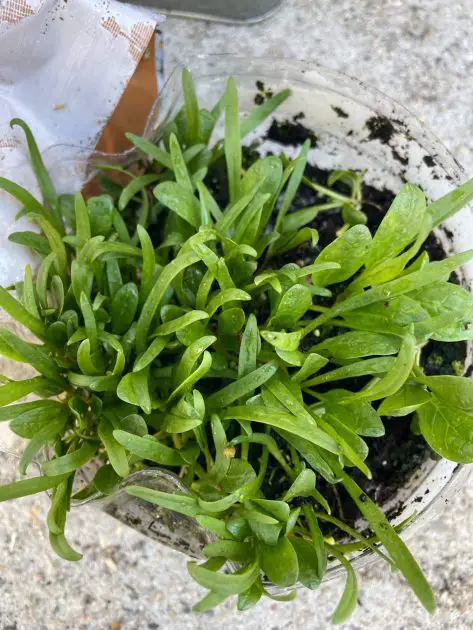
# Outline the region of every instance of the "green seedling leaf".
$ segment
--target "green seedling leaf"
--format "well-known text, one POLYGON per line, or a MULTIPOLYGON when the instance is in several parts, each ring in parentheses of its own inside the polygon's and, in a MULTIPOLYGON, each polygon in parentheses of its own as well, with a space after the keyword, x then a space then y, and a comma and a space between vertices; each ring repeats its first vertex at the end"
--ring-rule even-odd
POLYGON ((131 133, 126 133, 125 137, 144 153, 153 161, 154 161, 168 169, 172 170, 172 163, 169 154, 155 145, 151 142, 143 138, 131 133))
POLYGON ((274 327, 283 328, 293 328, 301 317, 304 315, 312 304, 312 295, 308 285, 295 284, 284 293, 280 300, 275 313, 270 319, 270 325, 274 327))
POLYGON ((70 383, 78 387, 89 389, 96 392, 103 392, 107 391, 116 392, 120 379, 118 376, 109 375, 107 376, 90 376, 69 372, 67 376, 70 383))
POLYGON ((139 297, 139 292, 137 286, 131 282, 121 287, 116 293, 112 300, 111 308, 112 330, 113 334, 122 334, 128 330, 133 321, 138 307, 139 297))
POLYGON ((298 558, 295 550, 287 537, 283 537, 277 544, 273 546, 261 544, 259 549, 260 553, 260 560, 261 568, 271 581, 278 586, 287 587, 294 585, 297 581, 299 574, 299 569, 298 558))
POLYGON ((382 416, 389 416, 400 417, 408 415, 419 409, 418 408, 431 401, 431 395, 419 384, 413 381, 408 380, 396 393, 384 399, 378 409, 378 413, 382 416))
POLYGON ((396 196, 391 206, 383 219, 374 236, 370 250, 365 263, 367 269, 372 268, 382 262, 398 255, 414 240, 420 231, 423 223, 426 210, 426 202, 424 194, 417 186, 407 183, 396 196))
POLYGON ((188 562, 188 569, 191 576, 198 584, 222 596, 226 596, 235 595, 245 591, 254 583, 259 574, 259 563, 255 562, 249 566, 235 573, 229 574, 218 573, 194 562, 188 562))
POLYGON ((107 452, 108 458, 115 472, 121 477, 127 477, 129 474, 129 467, 125 449, 118 443, 113 434, 113 425, 104 417, 100 422, 98 428, 98 434, 107 452))
POLYGON ((30 155, 31 164, 37 180, 45 203, 50 209, 58 225, 63 225, 57 212, 58 198, 51 179, 42 159, 41 155, 33 135, 29 127, 24 121, 19 118, 15 118, 10 121, 10 127, 18 126, 21 127, 25 134, 30 155))
POLYGON ((326 340, 314 347, 318 353, 327 354, 339 360, 354 359, 362 357, 375 355, 380 356, 392 355, 398 353, 401 345, 401 339, 391 335, 385 335, 380 333, 360 331, 353 331, 326 340))
POLYGON ((153 174, 149 174, 135 177, 122 189, 118 203, 118 208, 122 213, 133 198, 133 197, 142 191, 148 186, 158 180, 160 176, 153 174))
POLYGON ((35 288, 33 282, 31 266, 26 264, 25 268, 23 286, 23 302, 26 309, 31 315, 39 320, 40 317, 37 304, 35 288))
POLYGON ((328 359, 316 353, 312 352, 305 356, 301 369, 296 372, 292 377, 295 382, 300 383, 306 380, 316 372, 323 368, 328 363, 328 359))
POLYGON ((466 206, 473 198, 473 180, 469 180, 469 181, 446 194, 429 205, 427 211, 432 219, 433 227, 436 227, 455 214, 462 208, 466 206))
POLYGON ((47 256, 51 251, 51 249, 47 239, 42 235, 29 231, 24 231, 20 232, 13 232, 8 236, 8 240, 17 244, 28 248, 34 251, 42 257, 47 256))
POLYGON ((433 376, 425 377, 418 379, 434 393, 436 398, 443 402, 444 404, 456 407, 468 413, 473 413, 473 380, 467 377, 451 376, 448 375, 444 376, 433 376))
POLYGON ((175 259, 164 267, 159 277, 153 287, 142 309, 136 328, 136 342, 138 352, 142 352, 146 349, 147 343, 148 332, 155 314, 165 293, 169 286, 177 275, 186 268, 198 261, 199 257, 193 252, 188 252, 175 259))
POLYGON ((365 262, 371 247, 371 235, 367 227, 362 225, 355 225, 345 232, 325 248, 322 251, 316 258, 315 263, 335 262, 340 265, 340 269, 316 272, 312 275, 312 282, 317 285, 323 287, 346 280, 355 274, 365 262))
POLYGON ((151 413, 152 408, 148 384, 149 368, 145 368, 140 371, 136 371, 126 374, 119 382, 116 393, 119 398, 127 403, 141 407, 146 414, 151 413))
POLYGON ((305 439, 311 443, 317 445, 334 453, 339 453, 339 447, 334 440, 316 426, 315 421, 312 425, 308 423, 306 419, 297 417, 283 412, 279 409, 275 409, 264 406, 252 405, 230 407, 224 411, 223 417, 227 419, 247 420, 262 423, 288 432, 305 439))
POLYGON ((87 206, 81 193, 77 192, 74 198, 74 212, 75 218, 76 234, 80 242, 84 244, 88 242, 92 236, 88 210, 87 206))
POLYGON ((209 318, 208 312, 204 311, 194 310, 158 326, 153 335, 159 337, 166 337, 175 333, 189 326, 198 321, 204 320, 209 318))
POLYGON ((339 466, 335 465, 335 472, 341 479, 343 484, 361 512, 364 516, 411 587, 422 604, 431 615, 435 612, 435 598, 431 588, 421 570, 405 544, 396 532, 382 512, 376 505, 348 475, 339 466))
POLYGON ((210 299, 206 307, 206 310, 210 318, 214 315, 216 311, 227 303, 235 301, 247 301, 251 300, 251 296, 247 292, 240 289, 231 288, 220 291, 210 299))
POLYGON ((22 475, 26 474, 29 465, 40 450, 46 446, 51 441, 57 437, 63 430, 67 419, 63 417, 56 417, 56 419, 49 421, 47 425, 42 427, 29 442, 23 451, 19 464, 19 471, 22 475))
POLYGON ((41 374, 54 383, 62 385, 64 380, 59 371, 55 362, 47 354, 44 346, 27 343, 6 329, 0 329, 0 354, 13 360, 28 363, 33 367, 41 374))
POLYGON ((110 195, 101 195, 94 197, 90 197, 87 202, 87 206, 89 215, 91 232, 92 236, 96 236, 100 235, 107 237, 113 229, 113 222, 115 211, 113 199, 110 195))
POLYGON ((339 401, 346 400, 353 394, 349 391, 340 389, 334 389, 323 395, 322 399, 326 412, 343 424, 353 432, 359 435, 370 437, 381 437, 386 433, 382 422, 379 416, 380 411, 377 412, 368 402, 363 402, 348 406, 339 404, 339 401))
POLYGON ((222 540, 206 545, 203 550, 203 554, 208 558, 223 558, 237 562, 251 562, 254 556, 254 552, 248 543, 239 542, 234 540, 222 540))
POLYGON ((302 146, 299 154, 292 166, 292 171, 289 177, 288 184, 281 203, 275 223, 275 231, 281 233, 283 222, 302 180, 307 162, 308 152, 310 148, 310 140, 306 140, 302 146))
POLYGON ((169 340, 165 337, 158 337, 154 339, 146 351, 141 355, 137 359, 133 367, 133 372, 138 372, 142 370, 152 363, 159 355, 165 347, 169 340))
POLYGON ((409 295, 433 318, 447 317, 450 321, 441 327, 433 330, 432 338, 438 341, 446 341, 450 342, 466 340, 473 338, 473 297, 471 293, 460 286, 446 282, 438 282, 433 285, 414 292, 409 295))
POLYGON ((415 360, 417 350, 414 337, 408 333, 403 339, 399 353, 391 369, 374 385, 366 390, 360 391, 349 398, 349 404, 360 400, 367 401, 377 400, 381 398, 385 398, 394 394, 401 388, 408 378, 415 360))
POLYGON ((45 325, 41 320, 30 312, 6 290, 2 287, 0 287, 0 307, 6 311, 10 316, 18 322, 23 325, 40 338, 44 337, 45 333, 45 325))
POLYGON ((264 365, 211 395, 207 400, 207 407, 211 409, 227 408, 226 407, 240 398, 251 395, 274 375, 278 369, 276 363, 269 363, 264 365))
POLYGON ((264 591, 261 584, 257 580, 251 587, 242 593, 239 594, 238 598, 238 602, 237 606, 239 611, 244 611, 248 610, 252 608, 258 603, 262 596, 264 591))
POLYGON ((169 139, 169 144, 172 166, 177 184, 183 189, 192 193, 193 187, 179 142, 175 134, 171 132, 169 139))
POLYGON ((240 140, 240 127, 238 98, 236 80, 231 76, 228 80, 225 95, 225 132, 224 147, 229 186, 230 199, 230 203, 233 204, 237 201, 240 195, 240 182, 242 163, 242 150, 240 140))
POLYGON ((345 569, 347 574, 346 580, 342 596, 332 617, 332 624, 337 625, 343 623, 351 616, 357 605, 358 595, 358 584, 356 574, 350 563, 343 554, 334 550, 333 548, 329 548, 329 553, 333 554, 341 563, 345 569))
POLYGON ((0 502, 16 499, 25 496, 36 494, 55 487, 67 479, 68 475, 62 474, 57 476, 47 476, 36 477, 19 481, 9 484, 0 485, 0 502))
POLYGON ((215 534, 221 538, 232 541, 234 538, 232 534, 227 530, 226 525, 224 521, 214 517, 206 515, 197 515, 196 518, 197 521, 201 526, 215 534))
POLYGON ((116 473, 111 464, 105 464, 99 469, 95 475, 92 483, 96 490, 102 494, 107 495, 113 494, 117 489, 121 481, 121 477, 116 473))
POLYGON ((256 318, 254 314, 250 314, 248 317, 244 332, 243 332, 239 355, 238 372, 239 379, 240 378, 256 370, 257 358, 261 345, 256 318))
POLYGON ((166 446, 153 437, 149 436, 142 437, 120 430, 113 430, 113 436, 116 441, 128 450, 142 459, 152 461, 160 465, 175 466, 180 466, 185 462, 177 450, 166 446))
POLYGON ((465 464, 473 462, 473 416, 440 400, 433 398, 431 402, 421 406, 417 411, 421 433, 433 450, 446 459, 465 464))
POLYGON ((319 568, 319 556, 313 543, 302 538, 290 537, 289 540, 295 551, 297 556, 299 570, 298 581, 304 586, 310 589, 315 589, 320 586, 323 576, 319 568))
POLYGON ((309 387, 339 380, 350 378, 355 378, 361 376, 382 374, 391 371, 394 365, 395 359, 391 357, 382 357, 363 360, 346 365, 303 382, 305 387, 309 387))
POLYGON ((260 332, 262 338, 276 348, 285 351, 297 351, 303 335, 302 331, 289 332, 291 333, 270 331, 265 330, 260 332))
POLYGON ((316 479, 315 474, 312 470, 304 469, 299 474, 283 497, 283 501, 290 502, 293 498, 301 496, 304 497, 310 496, 315 489, 316 479))
POLYGON ((41 467, 44 474, 50 477, 71 473, 85 465, 93 456, 97 449, 97 444, 90 442, 84 442, 80 448, 72 452, 43 463, 41 467))
POLYGON ((188 495, 175 492, 169 493, 138 486, 129 486, 125 488, 127 493, 143 500, 160 506, 161 507, 188 516, 195 517, 203 512, 194 497, 188 495))

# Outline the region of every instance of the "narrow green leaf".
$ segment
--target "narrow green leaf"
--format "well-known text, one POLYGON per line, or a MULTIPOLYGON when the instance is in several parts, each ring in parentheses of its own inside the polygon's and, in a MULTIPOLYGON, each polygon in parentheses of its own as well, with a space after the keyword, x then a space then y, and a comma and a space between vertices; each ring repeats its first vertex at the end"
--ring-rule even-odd
POLYGON ((234 78, 230 77, 228 80, 225 93, 225 132, 224 147, 229 186, 230 199, 230 203, 233 204, 237 201, 240 195, 240 183, 242 163, 242 151, 240 139, 240 131, 239 110, 237 86, 234 78))
POLYGON ((247 301, 251 300, 251 296, 247 292, 240 289, 231 288, 220 291, 210 299, 205 309, 211 318, 217 310, 229 302, 238 301, 247 301))
POLYGON ((378 357, 355 362, 328 372, 304 382, 304 387, 309 387, 339 380, 350 378, 355 378, 361 376, 381 374, 389 372, 393 367, 396 359, 392 357, 378 357))
POLYGON ((77 561, 81 560, 83 556, 72 548, 65 537, 64 533, 56 534, 49 532, 49 541, 51 546, 54 550, 58 556, 68 561, 77 561))
POLYGON ((398 353, 401 345, 401 340, 395 336, 372 332, 360 331, 353 331, 325 340, 313 348, 313 349, 322 354, 328 354, 338 359, 344 360, 376 355, 381 356, 392 355, 398 353))
POLYGON ((336 625, 343 623, 349 618, 354 611, 357 605, 358 595, 358 584, 356 574, 350 563, 343 554, 329 547, 329 553, 333 554, 341 563, 345 569, 347 574, 346 580, 342 596, 332 617, 332 623, 336 625))
POLYGON ((143 263, 141 275, 140 292, 140 303, 143 304, 146 300, 152 288, 156 264, 156 260, 154 248, 150 236, 143 226, 137 224, 137 231, 141 246, 143 258, 143 263))
POLYGON ((259 566, 257 562, 242 570, 236 573, 228 574, 218 573, 194 562, 188 562, 188 568, 189 572, 194 580, 203 587, 207 588, 220 595, 228 596, 238 594, 248 589, 258 577, 259 573, 259 566))
POLYGON ((45 203, 49 206, 58 225, 62 225, 61 224, 57 210, 58 198, 52 181, 43 161, 34 137, 29 127, 24 121, 19 118, 15 118, 10 121, 10 127, 18 126, 21 127, 25 134, 31 159, 31 164, 37 180, 45 203))
POLYGON ((300 496, 305 497, 310 496, 315 488, 316 480, 315 473, 311 470, 305 469, 301 471, 283 497, 283 501, 290 502, 294 498, 300 496))
POLYGON ((93 311, 92 306, 85 292, 82 292, 80 298, 80 307, 82 312, 86 333, 90 343, 91 352, 95 352, 97 348, 98 339, 97 332, 97 325, 94 312, 93 311))
POLYGON ((26 264, 24 273, 23 292, 23 299, 24 305, 26 309, 31 315, 39 320, 40 318, 36 300, 36 295, 33 280, 31 266, 26 264))
POLYGON ((0 502, 11 500, 45 491, 55 487, 65 480, 68 475, 62 474, 57 476, 44 476, 27 479, 8 484, 0 485, 0 502))
POLYGON ((143 138, 131 133, 126 133, 125 136, 131 142, 152 160, 157 162, 164 167, 172 170, 172 163, 169 154, 155 145, 151 142, 143 138))
POLYGON ((246 118, 242 121, 240 129, 241 135, 241 139, 247 135, 257 127, 267 118, 286 100, 291 96, 291 89, 285 89, 267 99, 260 105, 252 110, 246 118))
POLYGON ((194 144, 200 139, 200 115, 197 97, 194 83, 191 72, 187 69, 183 69, 182 74, 182 84, 184 99, 184 110, 186 123, 187 137, 188 146, 194 144))
POLYGON ((343 484, 361 512, 369 523, 371 527, 380 540, 426 610, 432 614, 435 612, 435 599, 431 588, 421 570, 405 544, 390 524, 382 512, 376 505, 348 475, 337 464, 336 473, 341 479, 343 484))
POLYGON ((466 206, 473 198, 473 178, 435 201, 428 206, 427 210, 432 219, 433 227, 436 227, 446 220, 446 219, 455 214, 462 208, 466 206))
POLYGON ((133 372, 137 372, 142 370, 148 366, 149 364, 153 362, 165 347, 168 342, 168 339, 164 337, 156 337, 145 352, 137 358, 133 367, 133 372))
POLYGON ((17 244, 31 249, 43 257, 47 256, 51 251, 51 249, 47 239, 43 235, 28 231, 23 231, 21 232, 15 232, 8 235, 8 240, 17 244))
POLYGON ((138 486, 129 486, 125 489, 128 494, 138 497, 143 500, 160 506, 164 508, 187 516, 194 517, 203 512, 194 497, 176 492, 169 493, 138 486))
POLYGON ((126 374, 120 381, 117 388, 117 396, 122 400, 130 404, 141 407, 146 414, 151 413, 152 408, 148 382, 149 372, 149 366, 140 371, 136 371, 126 374))
POLYGON ((316 257, 315 263, 333 262, 340 264, 340 269, 336 270, 315 272, 312 276, 312 282, 317 285, 323 287, 332 284, 344 281, 354 275, 361 267, 365 261, 371 246, 371 234, 367 227, 362 225, 357 225, 352 227, 322 250, 322 252, 316 257))
POLYGON ((417 186, 407 183, 397 195, 376 231, 371 247, 365 262, 366 268, 370 269, 382 262, 398 255, 414 240, 421 229, 426 209, 426 202, 424 194, 417 186))
POLYGON ((129 469, 128 460, 124 448, 118 443, 113 434, 113 428, 110 422, 106 418, 102 418, 97 429, 99 437, 104 445, 111 465, 117 474, 121 477, 127 477, 129 474, 129 469))
POLYGON ((88 210, 87 206, 81 193, 77 191, 74 200, 75 223, 77 236, 83 244, 87 243, 91 237, 91 231, 88 210))
POLYGON ((55 362, 46 354, 44 346, 27 343, 6 329, 0 329, 0 354, 24 363, 28 363, 43 375, 54 383, 62 385, 64 381, 55 362))
POLYGON ((431 401, 431 395, 419 384, 412 381, 407 381, 396 393, 384 399, 378 409, 378 413, 383 416, 389 416, 398 417, 405 416, 412 413, 425 404, 431 401))
POLYGON ((45 336, 45 327, 44 323, 30 312, 5 289, 0 286, 0 307, 4 309, 9 315, 19 323, 23 325, 40 338, 45 336))
POLYGON ((97 449, 97 443, 84 442, 81 447, 77 450, 67 454, 45 462, 42 465, 42 472, 49 477, 70 473, 80 468, 88 462, 94 455, 97 449))
POLYGON ((185 328, 198 321, 204 320, 209 318, 207 311, 194 310, 160 325, 151 336, 162 337, 171 335, 185 328))
POLYGON ((349 398, 349 404, 360 400, 367 401, 377 400, 381 398, 385 398, 397 392, 405 383, 412 369, 417 351, 414 338, 411 334, 406 334, 402 341, 402 345, 391 369, 376 383, 370 388, 360 391, 349 398))
POLYGON ((260 549, 260 558, 261 568, 271 581, 278 586, 287 587, 294 585, 297 581, 299 573, 299 567, 298 558, 295 550, 287 537, 283 537, 275 546, 261 544, 260 549))
POLYGON ((113 435, 116 441, 132 453, 143 459, 152 461, 160 465, 175 466, 179 466, 183 465, 184 461, 177 450, 166 446, 151 436, 146 437, 142 437, 120 430, 114 430, 113 435))
POLYGON ((286 351, 295 351, 297 350, 302 339, 302 331, 296 331, 288 333, 284 332, 267 331, 260 331, 262 338, 276 348, 286 351))
POLYGON ((207 407, 211 409, 227 408, 226 407, 240 398, 252 394, 275 374, 278 368, 275 363, 271 362, 258 368, 252 372, 242 377, 213 394, 207 398, 207 407))
POLYGON ((115 294, 112 300, 111 308, 112 330, 113 334, 122 334, 126 332, 134 320, 139 301, 139 292, 135 283, 129 282, 121 287, 115 294))
POLYGON ((55 259, 54 264, 59 275, 65 284, 67 283, 68 269, 68 259, 66 249, 60 233, 55 229, 47 219, 40 215, 30 214, 28 217, 37 223, 48 240, 51 250, 55 255, 55 259))
POLYGON ((164 267, 158 279, 154 285, 143 307, 137 324, 136 333, 137 352, 142 352, 146 349, 148 333, 152 320, 168 287, 177 275, 187 267, 193 264, 199 260, 198 256, 193 252, 189 252, 178 257, 164 267))
POLYGON ((120 211, 124 210, 135 195, 144 190, 145 188, 159 179, 158 175, 153 173, 135 177, 122 189, 118 202, 118 207, 120 211))
POLYGON ((115 392, 120 381, 119 377, 114 375, 102 376, 90 376, 69 372, 67 376, 69 381, 74 385, 81 388, 89 389, 96 392, 101 392, 110 391, 115 392))
POLYGON ((234 406, 225 410, 223 417, 227 419, 247 420, 258 422, 281 429, 307 440, 311 443, 319 446, 334 453, 339 453, 339 448, 336 442, 330 437, 316 426, 315 421, 313 425, 309 424, 306 419, 294 416, 288 413, 281 412, 281 410, 257 405, 234 406))

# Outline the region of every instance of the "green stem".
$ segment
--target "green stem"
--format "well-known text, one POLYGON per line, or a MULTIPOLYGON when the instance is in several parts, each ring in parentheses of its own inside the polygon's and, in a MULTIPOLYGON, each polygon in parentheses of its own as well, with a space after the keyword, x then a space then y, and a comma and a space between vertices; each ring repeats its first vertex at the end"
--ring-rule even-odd
POLYGON ((326 514, 322 512, 314 512, 314 515, 320 520, 332 523, 339 529, 361 542, 365 547, 370 549, 386 561, 393 569, 397 568, 394 562, 373 543, 369 539, 365 538, 357 531, 335 517, 326 514))

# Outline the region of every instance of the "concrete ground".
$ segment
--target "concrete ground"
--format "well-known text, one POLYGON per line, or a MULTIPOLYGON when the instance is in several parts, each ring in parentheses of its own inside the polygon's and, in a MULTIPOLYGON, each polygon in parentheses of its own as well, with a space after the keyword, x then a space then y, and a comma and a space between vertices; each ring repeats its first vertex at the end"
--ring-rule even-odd
MULTIPOLYGON (((91 507, 70 515, 69 540, 85 554, 81 563, 69 564, 56 558, 49 549, 43 518, 48 505, 44 497, 0 505, 0 630, 132 630, 140 628, 155 630, 215 629, 276 630, 306 628, 314 630, 329 628, 329 616, 343 585, 335 582, 324 586, 317 592, 304 592, 293 602, 279 605, 266 600, 254 611, 237 616, 231 603, 200 617, 189 611, 201 591, 186 574, 186 558, 152 542, 91 507)), ((473 175, 473 29, 470 0, 383 0, 287 0, 282 10, 269 21, 253 26, 238 27, 170 19, 165 27, 169 51, 180 58, 195 52, 254 54, 274 57, 298 57, 318 61, 364 80, 397 99, 428 124, 466 168, 469 175, 473 175)), ((363 570, 360 605, 346 628, 357 629, 409 630, 421 628, 436 630, 465 630, 473 628, 473 539, 470 532, 473 515, 473 488, 465 488, 411 546, 438 595, 438 614, 432 619, 423 612, 401 578, 379 565, 363 570)), ((0 459, 0 480, 5 479, 12 463, 0 459)))

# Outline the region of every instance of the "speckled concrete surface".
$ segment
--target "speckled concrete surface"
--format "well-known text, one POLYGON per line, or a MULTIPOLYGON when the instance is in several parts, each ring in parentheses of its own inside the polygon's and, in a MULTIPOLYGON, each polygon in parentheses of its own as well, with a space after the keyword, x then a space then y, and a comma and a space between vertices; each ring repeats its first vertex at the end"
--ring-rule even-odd
MULTIPOLYGON (((49 549, 43 519, 48 504, 44 497, 0 505, 0 630, 132 630, 140 628, 171 630, 236 628, 277 630, 306 628, 317 630, 329 628, 328 617, 342 585, 334 582, 315 592, 305 592, 288 605, 265 602, 256 610, 237 617, 230 604, 202 616, 191 615, 190 608, 201 592, 186 575, 186 559, 117 524, 113 519, 91 508, 72 512, 68 533, 72 543, 84 552, 83 561, 72 565, 55 558, 49 549)), ((277 59, 284 56, 312 59, 359 77, 398 99, 429 125, 463 164, 469 174, 473 174, 473 26, 470 1, 424 0, 289 0, 272 20, 250 27, 237 27, 170 19, 166 27, 168 51, 181 58, 194 51, 267 55, 277 59)), ((465 630, 473 628, 473 539, 470 532, 473 515, 473 489, 465 488, 452 500, 447 509, 411 546, 437 593, 439 611, 433 620, 422 611, 399 576, 390 574, 385 567, 376 565, 362 571, 361 605, 345 628, 356 629, 411 630, 415 628, 438 630, 465 630)), ((0 458, 0 479, 6 479, 13 463, 0 458)))

